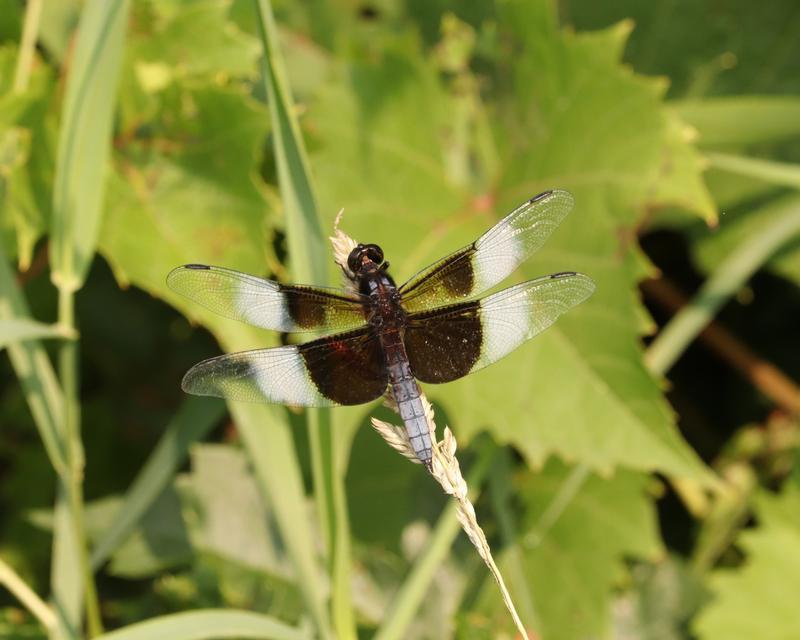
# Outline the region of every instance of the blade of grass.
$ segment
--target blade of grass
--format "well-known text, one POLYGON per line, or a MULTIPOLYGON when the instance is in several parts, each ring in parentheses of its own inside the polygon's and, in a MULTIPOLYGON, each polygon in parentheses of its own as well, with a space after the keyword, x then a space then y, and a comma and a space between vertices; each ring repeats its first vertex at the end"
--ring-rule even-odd
MULTIPOLYGON (((79 369, 77 340, 65 343, 60 347, 59 360, 59 371, 64 397, 64 420, 61 426, 60 435, 65 445, 68 472, 66 478, 59 478, 54 524, 53 565, 52 573, 54 598, 65 613, 69 614, 69 628, 80 629, 80 607, 85 604, 87 626, 90 638, 102 632, 99 603, 93 576, 90 569, 84 519, 83 490, 82 484, 85 460, 80 432, 79 369)), ((75 325, 73 292, 61 289, 59 293, 59 324, 73 330, 75 325)))
POLYGON ((14 570, 0 558, 0 584, 4 585, 12 595, 14 595, 40 622, 46 629, 51 630, 55 628, 56 624, 56 616, 52 610, 28 585, 14 570))
MULTIPOLYGON (((766 207, 762 211, 770 216, 769 222, 749 237, 719 265, 686 307, 673 317, 645 352, 645 362, 652 372, 659 375, 665 374, 726 301, 746 283, 760 266, 783 245, 800 234, 800 196, 790 196, 766 207)), ((760 215, 756 212, 750 215, 760 215)))
POLYGON ((748 145, 779 141, 800 135, 800 98, 787 96, 732 96, 680 101, 671 103, 677 110, 681 118, 699 131, 699 146, 748 145))
POLYGON ((12 318, 8 319, 0 319, 0 350, 11 344, 21 342, 44 338, 76 338, 75 332, 70 332, 57 325, 50 325, 38 322, 28 318, 12 318))
MULTIPOLYGON (((279 186, 286 218, 286 230, 292 275, 300 281, 327 285, 328 272, 326 259, 328 248, 320 223, 302 136, 294 112, 291 91, 278 45, 277 29, 269 0, 256 0, 259 31, 263 46, 262 75, 269 104, 279 186)), ((339 440, 333 440, 330 431, 330 417, 327 410, 310 410, 307 414, 317 508, 325 536, 329 567, 332 578, 332 612, 334 631, 338 638, 356 638, 356 631, 350 591, 350 566, 349 530, 343 480, 344 470, 338 468, 337 462, 346 458, 335 451, 337 446, 346 446, 339 440)))
POLYGON ((290 626, 270 616, 245 611, 208 609, 185 612, 161 616, 125 627, 102 635, 97 640, 210 640, 220 638, 251 638, 275 640, 306 640, 312 637, 310 633, 290 626))
MULTIPOLYGON (((402 585, 375 636, 373 640, 390 640, 406 637, 407 629, 426 594, 436 571, 448 554, 453 542, 461 529, 457 516, 457 502, 450 500, 438 520, 426 545, 402 585)), ((467 474, 467 484, 470 488, 469 495, 470 500, 474 500, 494 461, 497 448, 492 444, 487 444, 479 449, 478 456, 467 474)))
POLYGON ((525 620, 530 627, 537 628, 539 618, 536 612, 535 600, 524 574, 523 552, 518 543, 518 534, 513 513, 509 506, 511 495, 511 464, 509 452, 501 449, 491 471, 489 486, 492 506, 497 518, 498 528, 503 541, 504 555, 504 573, 508 576, 510 585, 516 595, 515 601, 519 609, 520 617, 525 620))
MULTIPOLYGON (((60 388, 50 361, 39 341, 32 340, 8 345, 8 353, 12 366, 20 383, 51 464, 58 475, 62 476, 66 473, 65 451, 59 435, 59 426, 63 421, 63 402, 60 388)), ((0 306, 0 320, 29 319, 30 315, 26 302, 15 280, 0 243, 0 306)))
POLYGON ((29 0, 26 5, 23 29, 16 65, 13 87, 15 93, 25 92, 30 76, 43 4, 43 0, 29 0))
POLYGON ((706 155, 712 167, 736 174, 754 178, 775 184, 800 189, 800 165, 773 161, 731 154, 716 152, 708 152, 706 155))
POLYGON ((557 492, 535 524, 525 536, 525 545, 529 548, 535 548, 540 544, 551 528, 555 525, 569 505, 578 493, 590 475, 590 468, 583 464, 577 464, 561 484, 557 492))
POLYGON ((96 571, 128 537, 140 519, 168 485, 186 458, 190 445, 203 439, 223 416, 225 405, 214 399, 190 396, 186 399, 176 415, 167 427, 158 444, 129 488, 112 524, 97 543, 91 555, 91 567, 96 571))
MULTIPOLYGON (((54 519, 53 560, 51 571, 51 586, 53 603, 57 618, 56 626, 50 628, 50 636, 58 640, 78 638, 81 616, 82 587, 80 566, 74 561, 82 554, 75 535, 75 524, 68 507, 70 479, 67 445, 61 429, 65 421, 64 398, 49 359, 38 341, 27 341, 9 345, 8 350, 11 363, 20 382, 51 463, 58 476, 54 519)), ((27 305, 12 275, 0 244, 0 307, 0 318, 25 318, 29 316, 27 305)))
POLYGON ((229 402, 229 408, 252 462, 259 487, 275 515, 282 539, 295 570, 298 584, 319 637, 328 638, 332 637, 319 568, 316 561, 317 556, 311 530, 302 479, 292 438, 284 409, 269 405, 229 402), (264 433, 269 433, 269 440, 264 437, 264 433))
POLYGON ((78 28, 74 53, 66 85, 66 92, 59 136, 53 195, 53 225, 51 245, 52 281, 60 290, 73 291, 79 289, 94 255, 100 221, 106 174, 111 148, 112 123, 130 0, 111 2, 103 0, 90 0, 83 10, 78 28))
POLYGON ((72 501, 69 479, 59 478, 57 485, 53 519, 53 534, 51 572, 51 597, 58 619, 58 624, 51 634, 51 638, 58 640, 78 640, 82 638, 81 629, 84 581, 81 557, 85 554, 85 545, 81 545, 78 540, 78 527, 73 516, 72 501))
MULTIPOLYGON (((98 233, 108 160, 111 148, 112 122, 130 0, 115 2, 89 0, 82 12, 76 38, 75 51, 67 81, 59 138, 54 180, 51 249, 51 279, 59 292, 58 316, 60 325, 71 331, 75 328, 74 293, 83 283, 93 256, 98 233)), ((84 456, 80 432, 79 373, 78 345, 76 341, 62 344, 59 356, 59 370, 64 399, 64 410, 60 433, 64 446, 68 471, 66 478, 61 478, 55 512, 52 569, 53 597, 64 616, 63 632, 71 634, 80 627, 80 607, 85 605, 88 632, 90 637, 102 632, 98 598, 89 560, 84 521, 82 488, 84 456)))

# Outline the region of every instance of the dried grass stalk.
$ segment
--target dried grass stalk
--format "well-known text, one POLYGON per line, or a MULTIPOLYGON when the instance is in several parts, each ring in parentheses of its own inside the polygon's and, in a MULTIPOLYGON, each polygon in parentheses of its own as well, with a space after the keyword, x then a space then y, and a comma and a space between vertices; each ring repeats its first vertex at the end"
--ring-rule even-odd
MULTIPOLYGON (((449 427, 444 428, 443 439, 440 443, 436 439, 434 415, 433 408, 423 393, 421 398, 425 411, 425 415, 433 448, 433 458, 429 471, 446 493, 452 496, 458 502, 457 517, 464 531, 488 567, 500 590, 504 602, 511 615, 521 637, 527 639, 528 635, 519 617, 499 569, 494 561, 486 536, 477 521, 474 507, 468 497, 468 488, 456 457, 457 443, 455 437, 449 427)), ((421 463, 414 452, 405 428, 372 418, 371 422, 373 427, 390 446, 414 463, 421 463)), ((334 257, 352 286, 350 275, 347 265, 347 257, 357 243, 338 228, 343 212, 339 211, 334 226, 334 236, 330 238, 333 245, 334 257)), ((397 406, 389 389, 383 401, 391 409, 397 413, 397 406)))

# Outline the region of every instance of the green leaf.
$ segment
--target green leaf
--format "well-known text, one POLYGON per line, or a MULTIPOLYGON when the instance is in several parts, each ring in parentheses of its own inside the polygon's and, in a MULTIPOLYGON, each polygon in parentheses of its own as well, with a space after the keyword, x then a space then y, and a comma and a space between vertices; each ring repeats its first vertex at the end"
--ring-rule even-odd
POLYGON ((791 638, 800 636, 800 619, 797 615, 797 593, 800 588, 800 488, 788 482, 779 496, 764 492, 756 499, 756 513, 759 527, 741 532, 737 544, 746 554, 742 566, 735 568, 721 568, 712 572, 708 584, 714 595, 712 602, 700 614, 692 628, 701 640, 767 638, 791 638))
POLYGON ((282 556, 271 537, 270 525, 274 525, 274 518, 267 510, 246 458, 242 452, 225 445, 196 445, 192 452, 192 472, 181 477, 178 486, 185 503, 191 506, 186 508, 192 545, 195 549, 214 554, 250 567, 286 574, 285 568, 281 571, 282 556))
MULTIPOLYGON (((177 567, 191 561, 193 550, 181 508, 182 503, 175 489, 169 486, 148 503, 146 511, 131 524, 124 539, 113 548, 106 571, 115 577, 140 580, 177 567)), ((86 512, 87 530, 93 540, 98 540, 103 532, 113 526, 125 502, 122 496, 109 496, 87 504, 86 512)))
POLYGON ((74 335, 64 331, 62 328, 56 325, 49 325, 25 318, 13 318, 4 320, 0 319, 0 350, 8 346, 9 344, 43 338, 65 338, 74 337, 74 335))
MULTIPOLYGON (((661 102, 661 85, 635 77, 619 67, 614 56, 624 47, 626 29, 620 28, 581 38, 552 31, 524 16, 514 21, 524 33, 509 35, 524 54, 514 57, 514 91, 497 107, 495 139, 499 150, 501 181, 488 193, 472 193, 450 181, 442 157, 454 100, 411 43, 389 41, 378 58, 341 67, 309 111, 308 122, 317 142, 311 157, 323 211, 332 213, 345 206, 344 229, 358 241, 380 243, 392 265, 391 272, 399 283, 430 262, 470 242, 518 203, 547 188, 562 187, 575 192, 577 207, 540 252, 521 269, 524 278, 565 270, 582 270, 598 283, 593 298, 562 318, 557 325, 492 368, 441 387, 427 386, 426 392, 443 404, 459 437, 472 437, 487 426, 498 440, 518 446, 532 465, 555 453, 602 470, 618 465, 698 477, 704 474, 701 464, 676 430, 658 384, 643 366, 639 335, 648 324, 634 288, 648 270, 641 255, 622 230, 633 230, 660 171, 670 139, 669 118, 661 102)), ((707 211, 695 176, 670 194, 707 211)), ((498 84, 506 77, 498 67, 498 84)))
MULTIPOLYGON (((237 89, 202 85, 195 87, 174 86, 161 98, 156 138, 145 138, 125 148, 119 159, 122 173, 113 172, 109 180, 108 207, 99 239, 99 249, 107 258, 119 280, 133 283, 170 301, 189 316, 212 326, 212 316, 166 288, 166 275, 176 266, 190 262, 218 264, 258 274, 266 272, 267 244, 270 238, 264 222, 270 211, 267 201, 254 180, 253 173, 261 142, 266 133, 265 110, 237 89)), ((226 321, 223 327, 238 329, 241 325, 226 321)))
POLYGON ((53 227, 51 249, 52 272, 51 277, 56 286, 67 291, 77 290, 84 280, 95 251, 102 209, 107 165, 111 147, 112 121, 129 5, 128 1, 109 3, 99 0, 91 0, 82 13, 67 85, 59 138, 53 197, 53 227))
POLYGON ((692 144, 693 130, 679 119, 674 113, 670 112, 668 120, 668 133, 661 172, 656 180, 653 198, 659 205, 676 206, 689 210, 703 218, 708 225, 716 224, 718 217, 717 207, 707 187, 702 173, 708 163, 692 144))
MULTIPOLYGON (((661 551, 656 514, 646 489, 650 480, 641 474, 621 470, 608 480, 591 475, 553 517, 552 510, 570 476, 570 469, 559 463, 549 462, 540 474, 519 479, 518 492, 525 506, 523 519, 519 524, 520 538, 516 546, 522 559, 521 573, 526 579, 538 620, 524 621, 542 640, 565 640, 590 637, 610 638, 613 590, 625 572, 625 559, 632 557, 653 560, 661 551)), ((498 628, 511 629, 509 620, 492 581, 487 579, 480 598, 480 608, 490 617, 482 623, 496 634, 498 628)), ((514 571, 512 555, 503 553, 500 558, 499 567, 506 576, 514 571)))
POLYGON ((211 640, 219 638, 262 638, 272 640, 301 640, 313 637, 309 633, 289 626, 269 616, 243 611, 210 609, 179 613, 157 617, 97 636, 96 640, 211 640))
POLYGON ((246 76, 255 76, 255 62, 259 52, 258 41, 240 30, 227 19, 232 0, 195 0, 189 5, 179 0, 163 0, 140 10, 148 29, 143 33, 135 34, 132 40, 129 54, 135 61, 133 66, 140 82, 144 88, 152 87, 147 78, 148 74, 156 71, 150 65, 161 67, 170 77, 228 74, 246 76))

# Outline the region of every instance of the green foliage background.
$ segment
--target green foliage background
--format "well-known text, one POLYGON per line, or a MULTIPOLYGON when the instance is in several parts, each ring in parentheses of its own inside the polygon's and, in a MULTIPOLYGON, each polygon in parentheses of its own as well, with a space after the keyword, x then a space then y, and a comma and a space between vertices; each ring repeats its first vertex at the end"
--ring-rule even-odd
POLYGON ((515 631, 495 585, 432 479, 389 449, 367 426, 372 415, 392 420, 386 408, 357 407, 304 417, 282 408, 238 405, 181 396, 178 380, 189 365, 220 351, 276 345, 280 337, 213 316, 166 289, 165 275, 178 264, 203 261, 277 279, 338 282, 325 239, 340 208, 350 236, 382 245, 399 282, 443 254, 468 243, 519 202, 548 188, 567 188, 577 197, 575 212, 509 283, 564 269, 586 272, 599 284, 595 295, 540 337, 489 369, 446 386, 426 388, 440 419, 454 430, 484 528, 530 636, 558 640, 590 638, 800 638, 795 601, 800 588, 800 392, 800 321, 800 8, 788 0, 763 6, 742 0, 657 2, 381 0, 376 2, 212 0, 5 2, 0 15, 0 349, 0 470, 0 636, 11 638, 80 638, 93 635, 111 639, 256 637, 511 638, 515 631), (718 319, 734 336, 716 355, 690 343, 721 307, 718 319), (731 352, 749 345, 744 369, 773 364, 788 377, 780 393, 773 378, 741 377, 731 352), (705 283, 681 314, 662 308, 665 283, 690 294, 705 283))

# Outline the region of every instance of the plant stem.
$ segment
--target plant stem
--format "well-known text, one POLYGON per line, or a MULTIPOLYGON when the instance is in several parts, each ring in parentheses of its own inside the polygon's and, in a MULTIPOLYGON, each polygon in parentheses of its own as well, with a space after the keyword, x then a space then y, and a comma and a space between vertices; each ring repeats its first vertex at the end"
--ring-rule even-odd
POLYGON ((17 60, 13 85, 13 93, 23 93, 27 87, 31 72, 40 19, 44 0, 28 0, 26 6, 23 30, 17 60))
POLYGON ((52 610, 24 581, 13 569, 0 558, 0 584, 2 584, 39 620, 46 629, 51 630, 56 627, 57 621, 56 616, 52 610))
MULTIPOLYGON (((79 558, 79 564, 83 579, 87 626, 89 637, 99 636, 103 632, 100 614, 98 597, 89 558, 84 520, 83 494, 82 487, 85 462, 80 430, 79 375, 79 367, 78 340, 67 340, 61 344, 59 356, 59 368, 64 398, 64 426, 63 433, 67 455, 68 472, 65 487, 79 558)), ((59 324, 66 329, 75 330, 74 301, 74 292, 62 286, 59 290, 59 324)))
MULTIPOLYGON (((699 335, 699 339, 710 349, 728 364, 741 373, 749 382, 781 408, 791 414, 800 414, 800 389, 797 384, 774 364, 762 358, 730 331, 716 321, 711 320, 708 325, 699 335)), ((688 297, 669 280, 663 277, 644 281, 640 284, 646 296, 654 302, 674 315, 688 304, 688 297)))
POLYGON ((771 183, 800 189, 800 165, 748 157, 732 154, 716 152, 707 152, 706 155, 710 162, 712 167, 732 173, 758 179, 771 183))
POLYGON ((524 543, 529 550, 539 545, 547 533, 555 524, 577 494, 590 474, 590 468, 584 464, 578 464, 572 469, 567 477, 562 483, 557 493, 553 498, 537 522, 525 536, 524 543))
POLYGON ((723 260, 687 306, 669 322, 645 352, 645 363, 652 372, 658 375, 666 373, 694 339, 710 321, 719 309, 755 272, 777 249, 800 233, 800 197, 795 196, 784 201, 781 214, 762 227, 758 233, 750 235, 747 240, 723 260))
POLYGON ((539 617, 536 611, 535 600, 528 581, 524 574, 524 554, 518 543, 518 534, 513 513, 509 507, 509 501, 511 493, 510 478, 511 463, 509 451, 502 449, 492 470, 489 482, 489 486, 492 505, 497 518, 498 527, 505 551, 504 567, 516 594, 522 616, 532 628, 537 628, 539 617))

